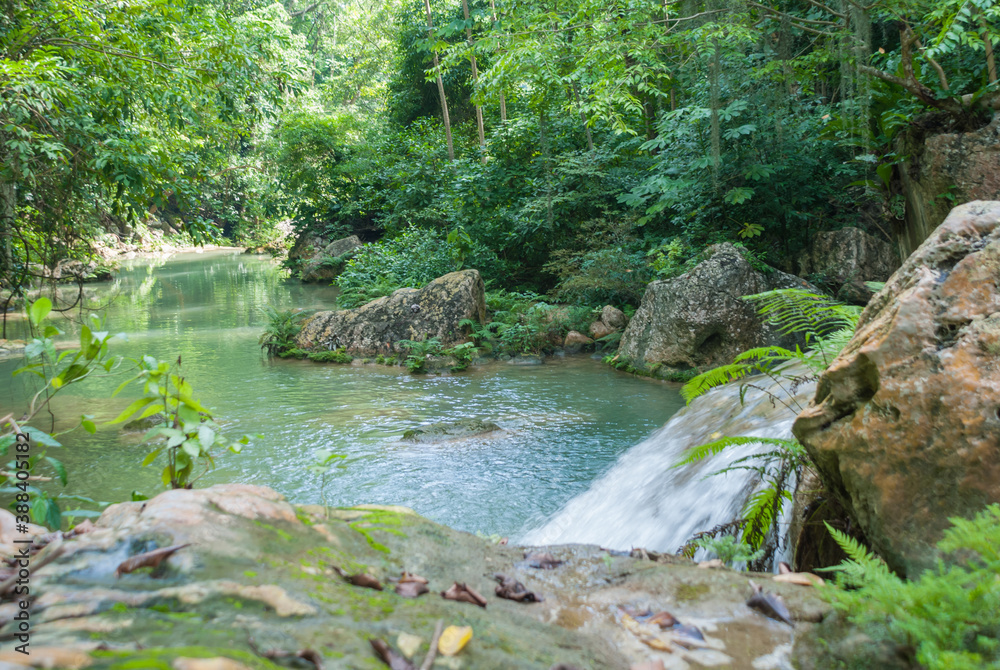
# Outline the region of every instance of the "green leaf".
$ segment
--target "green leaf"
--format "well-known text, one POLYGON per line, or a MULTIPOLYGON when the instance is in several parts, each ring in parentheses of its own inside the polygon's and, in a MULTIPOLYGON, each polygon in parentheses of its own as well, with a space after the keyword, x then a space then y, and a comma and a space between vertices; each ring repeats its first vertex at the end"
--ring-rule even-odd
POLYGON ((51 300, 45 297, 40 297, 29 307, 29 316, 33 324, 37 326, 41 324, 41 323, 51 311, 52 306, 51 300))
POLYGON ((63 445, 52 436, 46 432, 30 426, 23 426, 22 431, 29 435, 30 439, 39 444, 49 447, 60 447, 63 445))
POLYGON ((95 434, 97 429, 95 422, 89 419, 85 418, 81 420, 81 425, 85 431, 91 434, 95 434))
POLYGON ((144 397, 134 401, 113 420, 107 423, 110 425, 120 423, 126 420, 136 412, 150 404, 156 402, 157 399, 144 397))
POLYGON ((141 467, 145 467, 151 464, 162 451, 163 449, 162 447, 156 449, 152 451, 145 457, 141 463, 141 467))
POLYGON ((45 460, 51 465, 56 473, 59 480, 63 486, 66 486, 68 478, 65 466, 59 460, 45 455, 45 460))

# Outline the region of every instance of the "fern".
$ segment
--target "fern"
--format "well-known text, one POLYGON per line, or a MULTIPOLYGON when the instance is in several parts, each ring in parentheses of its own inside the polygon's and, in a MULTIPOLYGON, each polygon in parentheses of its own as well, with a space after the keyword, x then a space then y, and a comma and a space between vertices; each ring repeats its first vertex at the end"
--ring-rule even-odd
MULTIPOLYGON (((776 446, 787 447, 792 441, 775 438, 757 437, 724 437, 715 441, 686 449, 684 458, 676 463, 672 467, 677 468, 697 462, 716 455, 728 448, 734 446, 740 446, 752 444, 772 444, 776 446)), ((722 474, 723 470, 712 474, 722 474)), ((734 469, 730 467, 725 470, 734 469)))
POLYGON ((717 367, 694 377, 681 388, 681 395, 688 404, 695 398, 718 386, 723 385, 732 381, 737 381, 754 372, 755 365, 743 363, 736 363, 717 367))

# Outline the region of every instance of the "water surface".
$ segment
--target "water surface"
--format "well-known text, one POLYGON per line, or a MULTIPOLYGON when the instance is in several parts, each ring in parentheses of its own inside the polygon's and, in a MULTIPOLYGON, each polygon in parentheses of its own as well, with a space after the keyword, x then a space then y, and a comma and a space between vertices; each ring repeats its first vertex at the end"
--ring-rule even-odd
MULTIPOLYGON (((682 404, 674 385, 627 376, 586 357, 551 358, 539 368, 496 364, 446 376, 414 376, 401 369, 378 366, 343 366, 263 357, 257 343, 266 319, 260 308, 268 304, 281 308, 330 308, 335 302, 335 289, 289 281, 272 259, 229 252, 207 252, 130 262, 113 282, 90 286, 101 296, 117 296, 105 311, 106 327, 129 338, 114 344, 115 352, 131 357, 150 355, 167 361, 181 358, 182 370, 203 403, 212 408, 228 435, 257 434, 240 455, 223 454, 197 485, 234 481, 271 486, 296 502, 341 505, 372 503, 407 505, 433 520, 464 530, 515 536, 538 526, 610 468, 619 455, 661 426, 682 404), (401 442, 403 431, 426 423, 476 417, 495 421, 504 431, 481 439, 426 445, 401 442), (324 478, 308 469, 323 448, 346 455, 345 465, 324 478)), ((108 501, 128 499, 134 489, 150 495, 161 490, 159 467, 138 465, 149 450, 135 434, 124 434, 116 427, 103 427, 93 436, 78 431, 64 437, 58 455, 70 471, 69 491, 108 501)), ((124 377, 123 373, 68 388, 54 405, 56 416, 95 415, 97 420, 109 421, 139 390, 109 402, 108 396, 124 377)), ((10 378, 15 362, 0 362, 0 415, 23 409, 27 377, 10 378)), ((67 320, 61 324, 71 337, 76 325, 67 320)))

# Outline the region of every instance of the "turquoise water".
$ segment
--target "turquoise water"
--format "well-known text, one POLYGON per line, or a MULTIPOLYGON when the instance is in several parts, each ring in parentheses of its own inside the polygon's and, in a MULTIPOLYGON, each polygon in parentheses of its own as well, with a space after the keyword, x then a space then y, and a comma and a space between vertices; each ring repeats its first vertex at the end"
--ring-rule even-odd
MULTIPOLYGON (((463 530, 514 536, 539 525, 611 467, 622 452, 647 437, 683 405, 674 385, 620 374, 587 357, 550 357, 542 367, 519 367, 498 363, 444 376, 414 376, 401 369, 370 365, 343 366, 266 358, 256 344, 265 322, 261 306, 327 308, 334 304, 335 288, 303 285, 287 278, 272 259, 224 251, 177 254, 167 260, 131 261, 113 282, 88 286, 102 300, 116 296, 104 313, 108 330, 127 333, 127 340, 115 341, 114 351, 127 357, 150 355, 167 361, 181 357, 183 373, 204 405, 211 407, 228 436, 255 435, 240 455, 220 454, 214 470, 201 477, 196 486, 233 481, 271 486, 295 502, 340 505, 372 503, 405 505, 434 520, 463 530), (427 423, 470 417, 495 421, 504 431, 483 438, 436 444, 401 443, 403 431, 427 423), (322 448, 347 455, 344 465, 325 478, 307 470, 322 448)), ((67 491, 111 502, 129 498, 133 489, 150 495, 162 490, 159 475, 163 463, 139 467, 149 448, 139 443, 140 435, 122 433, 117 426, 102 426, 94 436, 78 430, 61 438, 65 446, 52 452, 65 463, 71 476, 67 491)), ((98 421, 110 421, 139 391, 109 401, 110 392, 127 376, 123 372, 68 388, 53 405, 57 418, 93 414, 98 421)), ((16 361, 0 362, 0 414, 24 411, 28 377, 10 378, 16 361)), ((61 324, 70 338, 76 326, 69 319, 61 324)), ((8 325, 14 338, 23 322, 8 325)))

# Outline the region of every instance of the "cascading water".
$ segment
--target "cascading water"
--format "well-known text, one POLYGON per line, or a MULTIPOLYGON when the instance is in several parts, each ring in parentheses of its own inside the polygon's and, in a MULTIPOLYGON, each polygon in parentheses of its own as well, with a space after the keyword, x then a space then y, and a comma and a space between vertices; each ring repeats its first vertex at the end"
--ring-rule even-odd
MULTIPOLYGON (((692 402, 649 438, 625 452, 607 473, 594 482, 588 490, 572 499, 546 523, 519 539, 526 545, 589 543, 623 551, 639 546, 650 550, 674 552, 695 534, 734 519, 757 482, 753 472, 735 471, 722 475, 706 477, 744 456, 766 448, 756 444, 730 448, 715 457, 679 468, 673 467, 689 448, 726 436, 791 437, 791 429, 796 413, 780 401, 792 406, 806 405, 816 386, 813 382, 798 385, 790 399, 790 381, 757 377, 750 381, 756 388, 749 388, 741 406, 739 384, 734 383, 714 389, 692 402)), ((788 368, 783 374, 790 376, 805 374, 788 368)))

